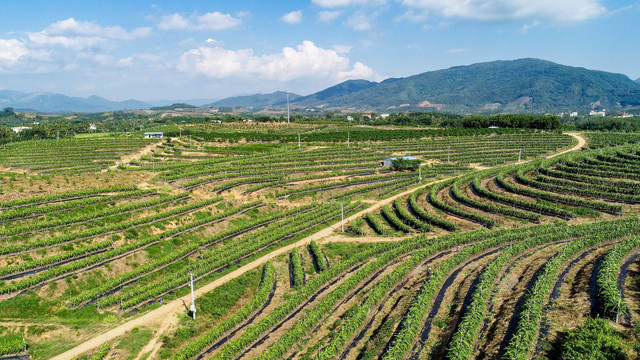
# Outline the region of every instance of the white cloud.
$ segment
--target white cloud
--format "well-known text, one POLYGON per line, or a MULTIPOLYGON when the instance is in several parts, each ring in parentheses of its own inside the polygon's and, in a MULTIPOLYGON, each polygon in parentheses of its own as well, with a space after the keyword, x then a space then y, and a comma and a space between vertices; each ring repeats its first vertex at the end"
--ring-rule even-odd
POLYGON ((332 79, 338 81, 357 78, 377 79, 378 77, 373 69, 359 62, 351 66, 348 58, 340 55, 336 50, 319 48, 312 41, 304 41, 295 48, 285 47, 280 53, 263 55, 259 56, 254 54, 252 49, 233 50, 225 49, 219 46, 210 47, 204 46, 188 51, 182 55, 178 68, 183 71, 199 73, 216 78, 222 78, 234 76, 253 77, 270 80, 288 81, 303 78, 332 79))
POLYGON ((357 11, 350 16, 349 16, 345 24, 350 27, 357 31, 362 31, 371 30, 372 26, 371 21, 374 20, 377 15, 375 14, 369 14, 361 11, 357 11))
POLYGON ((395 22, 401 22, 406 21, 414 23, 418 23, 427 20, 428 16, 429 15, 427 11, 422 11, 408 10, 403 14, 396 17, 394 19, 395 22))
POLYGON ((188 18, 176 13, 162 17, 158 27, 163 30, 223 30, 235 27, 241 24, 241 20, 229 14, 223 14, 217 11, 201 15, 193 14, 188 18))
POLYGON ((332 48, 339 54, 347 54, 351 51, 352 47, 353 46, 343 45, 336 45, 332 48))
POLYGON ((539 0, 535 1, 527 0, 402 0, 403 4, 409 7, 425 10, 447 18, 456 17, 481 21, 510 21, 526 19, 537 19, 555 22, 568 22, 581 21, 600 16, 606 13, 606 8, 597 0, 539 0))
POLYGON ((3 40, 5 39, 0 39, 0 60, 4 60, 10 62, 8 63, 13 63, 17 61, 22 57, 28 54, 29 52, 25 45, 22 41, 15 39, 3 40))
POLYGON ((190 24, 188 19, 187 19, 181 15, 176 13, 168 16, 164 16, 158 26, 161 30, 181 29, 185 29, 189 28, 190 24))
POLYGON ((375 6, 383 4, 387 2, 387 0, 312 0, 313 3, 319 6, 328 8, 341 7, 345 7, 357 5, 366 5, 375 6))
POLYGON ((293 11, 286 14, 281 17, 280 20, 286 23, 292 24, 299 23, 302 21, 302 11, 298 10, 297 11, 293 11))
POLYGON ((143 38, 149 36, 151 32, 151 28, 146 27, 142 27, 129 31, 119 26, 104 27, 91 22, 78 21, 73 18, 67 19, 54 23, 42 31, 43 34, 48 35, 70 36, 91 37, 96 37, 120 40, 131 40, 139 38, 143 38))
POLYGON ((331 23, 331 22, 342 14, 342 11, 337 10, 333 11, 322 11, 317 14, 318 21, 326 23, 331 23))

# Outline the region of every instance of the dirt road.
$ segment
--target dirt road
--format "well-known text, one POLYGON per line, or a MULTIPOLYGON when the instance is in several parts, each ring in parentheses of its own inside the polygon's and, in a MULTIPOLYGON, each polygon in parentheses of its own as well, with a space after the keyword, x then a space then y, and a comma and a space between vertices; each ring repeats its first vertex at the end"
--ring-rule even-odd
MULTIPOLYGON (((154 329, 158 329, 150 343, 143 349, 142 355, 150 351, 155 354, 161 344, 158 340, 164 331, 175 326, 178 322, 178 314, 186 313, 183 302, 190 304, 191 300, 191 294, 176 299, 139 317, 101 334, 97 334, 92 338, 67 351, 53 358, 55 360, 68 360, 96 348, 106 341, 110 341, 115 338, 136 327, 146 326, 154 329)), ((195 290, 194 295, 198 297, 247 272, 262 266, 268 261, 281 255, 286 254, 295 248, 308 245, 313 240, 320 242, 330 242, 333 235, 342 226, 339 222, 316 233, 289 245, 277 249, 195 290)), ((345 224, 352 221, 366 213, 373 211, 393 202, 396 198, 408 195, 417 189, 452 179, 450 178, 429 182, 373 204, 368 208, 344 219, 345 224)), ((585 139, 577 133, 567 133, 578 141, 577 145, 570 149, 548 156, 548 158, 558 156, 573 151, 577 151, 586 145, 585 139)), ((357 238, 343 237, 339 240, 358 242, 357 238)))

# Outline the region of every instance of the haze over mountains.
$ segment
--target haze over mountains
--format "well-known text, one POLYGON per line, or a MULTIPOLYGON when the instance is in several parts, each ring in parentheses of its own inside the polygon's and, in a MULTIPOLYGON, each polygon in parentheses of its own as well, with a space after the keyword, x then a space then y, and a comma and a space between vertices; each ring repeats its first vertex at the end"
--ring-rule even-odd
MULTIPOLYGON (((385 112, 422 109, 464 113, 491 112, 553 112, 598 109, 618 110, 640 106, 640 79, 632 80, 625 75, 562 65, 538 59, 520 59, 511 61, 496 61, 427 72, 404 78, 390 78, 379 83, 362 80, 350 80, 307 96, 290 93, 290 104, 295 107, 311 107, 336 110, 340 109, 371 110, 385 112)), ((149 109, 151 104, 135 100, 115 102, 95 96, 83 98, 47 93, 28 94, 6 90, 0 92, 0 107, 13 107, 17 109, 30 109, 42 112, 95 112, 128 109, 149 109)), ((258 109, 269 107, 286 107, 286 92, 279 91, 274 93, 231 97, 203 105, 203 107, 236 107, 258 109)))

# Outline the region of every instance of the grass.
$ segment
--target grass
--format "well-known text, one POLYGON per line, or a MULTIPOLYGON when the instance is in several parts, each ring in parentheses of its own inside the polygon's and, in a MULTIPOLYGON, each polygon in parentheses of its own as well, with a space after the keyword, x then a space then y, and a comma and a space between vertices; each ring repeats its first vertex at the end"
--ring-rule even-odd
POLYGON ((126 360, 130 360, 135 359, 138 354, 147 343, 152 339, 153 335, 153 331, 145 327, 140 328, 136 327, 130 331, 126 332, 123 336, 119 337, 119 344, 114 348, 122 350, 126 353, 126 360))

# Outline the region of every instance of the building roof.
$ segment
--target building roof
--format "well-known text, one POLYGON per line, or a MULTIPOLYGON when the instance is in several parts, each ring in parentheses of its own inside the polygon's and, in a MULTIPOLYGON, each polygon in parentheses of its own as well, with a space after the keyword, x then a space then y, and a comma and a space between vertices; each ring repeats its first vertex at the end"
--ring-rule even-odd
POLYGON ((162 135, 164 133, 162 132, 146 132, 143 134, 147 135, 151 135, 158 134, 162 135))
POLYGON ((399 159, 408 160, 418 160, 417 158, 410 156, 405 156, 401 157, 397 157, 387 158, 383 160, 395 160, 399 159))

